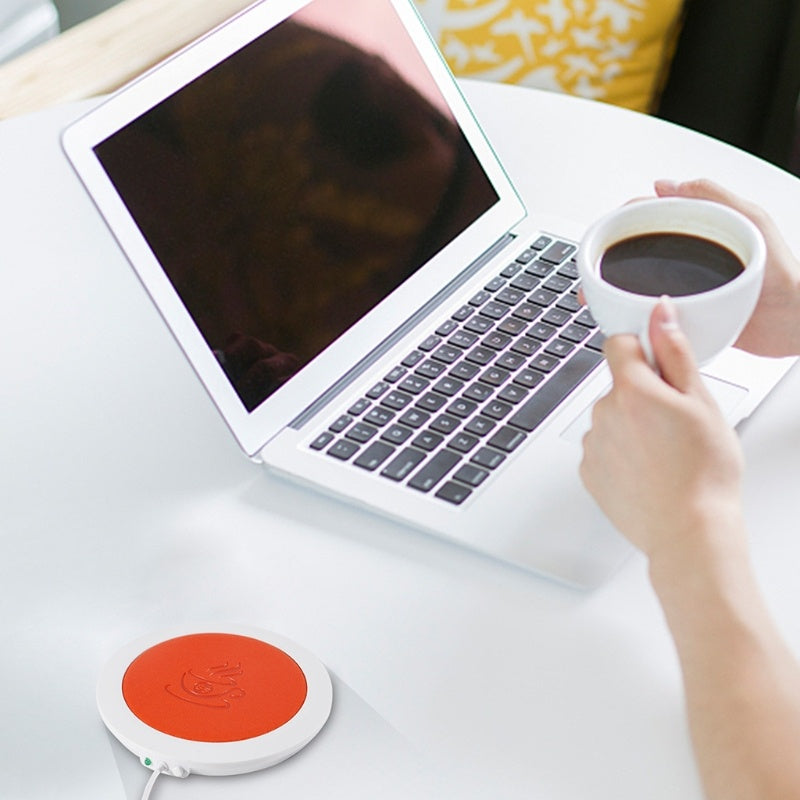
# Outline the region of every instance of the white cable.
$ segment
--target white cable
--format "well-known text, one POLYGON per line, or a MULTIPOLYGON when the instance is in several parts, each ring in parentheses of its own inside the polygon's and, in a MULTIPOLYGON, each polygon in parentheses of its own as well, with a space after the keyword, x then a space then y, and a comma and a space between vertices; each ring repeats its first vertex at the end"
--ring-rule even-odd
POLYGON ((164 770, 164 765, 159 765, 153 772, 148 781, 145 787, 141 800, 149 800, 153 786, 158 778, 164 770))

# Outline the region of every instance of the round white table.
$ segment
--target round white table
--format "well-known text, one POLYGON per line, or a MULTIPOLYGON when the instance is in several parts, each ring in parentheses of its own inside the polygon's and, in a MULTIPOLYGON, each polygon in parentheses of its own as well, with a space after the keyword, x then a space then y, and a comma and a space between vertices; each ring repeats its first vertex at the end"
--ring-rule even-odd
MULTIPOLYGON (((277 769, 229 779, 161 779, 153 798, 325 797, 465 797, 688 800, 701 797, 688 737, 677 659, 639 557, 633 557, 614 579, 592 594, 576 593, 267 475, 241 455, 60 151, 58 132, 86 106, 81 103, 0 124, 0 213, 2 240, 0 439, 0 613, 4 720, 0 737, 0 796, 7 798, 94 797, 120 766, 127 798, 139 797, 147 774, 134 758, 109 743, 93 705, 94 682, 105 659, 125 642, 163 626, 243 624, 274 630, 315 652, 334 674, 335 702, 330 723, 307 749, 277 769)), ((545 229, 567 219, 582 226, 622 201, 650 192, 653 178, 709 176, 766 206, 800 253, 800 181, 739 151, 652 118, 588 101, 505 86, 465 83, 465 91, 533 215, 545 229)), ((745 492, 756 566, 770 605, 793 648, 800 649, 800 601, 797 479, 800 474, 800 373, 795 369, 741 429, 748 465, 745 492)))

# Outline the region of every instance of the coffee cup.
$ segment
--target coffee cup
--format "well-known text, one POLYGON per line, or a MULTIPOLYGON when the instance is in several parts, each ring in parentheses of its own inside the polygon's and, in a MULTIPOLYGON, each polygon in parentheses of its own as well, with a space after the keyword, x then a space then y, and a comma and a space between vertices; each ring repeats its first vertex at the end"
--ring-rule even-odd
POLYGON ((638 335, 648 360, 654 362, 648 333, 650 316, 660 297, 667 295, 672 299, 679 325, 688 338, 698 364, 705 364, 736 340, 752 314, 760 293, 766 260, 766 245, 758 228, 742 214, 726 206, 709 201, 685 198, 663 198, 634 202, 618 208, 592 224, 583 237, 577 259, 582 288, 589 310, 606 336, 629 332, 638 335))

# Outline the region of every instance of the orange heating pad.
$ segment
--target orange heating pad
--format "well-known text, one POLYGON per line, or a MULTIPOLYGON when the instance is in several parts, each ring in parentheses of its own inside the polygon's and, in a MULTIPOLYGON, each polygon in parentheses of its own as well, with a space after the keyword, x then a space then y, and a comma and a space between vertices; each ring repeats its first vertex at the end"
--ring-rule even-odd
POLYGON ((282 726, 295 716, 307 698, 307 683, 304 673, 295 661, 279 648, 250 637, 224 633, 198 633, 170 639, 145 650, 131 662, 122 679, 122 691, 125 702, 135 716, 151 727, 163 733, 184 739, 203 742, 233 742, 264 735, 282 726))

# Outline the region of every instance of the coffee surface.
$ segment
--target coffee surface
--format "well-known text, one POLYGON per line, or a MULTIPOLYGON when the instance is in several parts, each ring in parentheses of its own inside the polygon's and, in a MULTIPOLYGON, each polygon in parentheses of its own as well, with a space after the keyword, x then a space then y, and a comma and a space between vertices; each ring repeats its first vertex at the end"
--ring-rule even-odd
POLYGON ((612 245, 603 255, 600 266, 601 277, 610 284, 630 292, 651 296, 683 296, 708 291, 729 282, 743 271, 744 265, 740 258, 727 248, 702 237, 673 233, 653 233, 631 237, 612 245))

